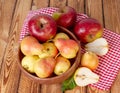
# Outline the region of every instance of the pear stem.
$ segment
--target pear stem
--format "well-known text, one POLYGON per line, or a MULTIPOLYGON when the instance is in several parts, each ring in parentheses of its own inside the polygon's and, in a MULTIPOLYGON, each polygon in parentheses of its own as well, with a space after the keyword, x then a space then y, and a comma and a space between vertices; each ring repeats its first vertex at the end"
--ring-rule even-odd
POLYGON ((50 39, 45 42, 53 42, 54 40, 55 39, 50 39))
POLYGON ((60 55, 60 51, 55 57, 55 59, 60 55))

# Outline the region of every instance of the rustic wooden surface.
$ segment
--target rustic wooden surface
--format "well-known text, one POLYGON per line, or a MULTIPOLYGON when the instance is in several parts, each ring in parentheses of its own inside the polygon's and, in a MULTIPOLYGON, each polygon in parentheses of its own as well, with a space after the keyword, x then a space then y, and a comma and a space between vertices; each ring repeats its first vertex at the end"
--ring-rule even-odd
MULTIPOLYGON (((32 10, 38 9, 44 7, 52 7, 50 6, 57 7, 67 5, 71 6, 76 9, 77 12, 84 13, 88 15, 90 17, 95 18, 100 21, 103 26, 115 32, 120 34, 120 0, 0 0, 0 93, 63 93, 59 90, 61 90, 60 84, 44 85, 40 85, 40 84, 30 80, 22 73, 20 71, 18 67, 16 62, 18 61, 16 53, 20 32, 21 27, 26 16, 29 11, 32 10)), ((70 91, 66 91, 66 93, 120 93, 120 71, 110 90, 108 91, 103 91, 96 89, 92 87, 76 87, 76 89, 70 91)))

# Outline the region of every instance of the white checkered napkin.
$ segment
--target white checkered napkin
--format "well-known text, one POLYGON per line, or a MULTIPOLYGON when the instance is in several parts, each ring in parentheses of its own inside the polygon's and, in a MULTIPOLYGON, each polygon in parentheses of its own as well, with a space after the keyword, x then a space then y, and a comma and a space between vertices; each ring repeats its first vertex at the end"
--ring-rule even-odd
MULTIPOLYGON (((89 85, 92 86, 102 90, 108 90, 111 86, 117 75, 119 70, 120 70, 120 35, 117 34, 107 29, 104 29, 103 37, 106 38, 109 44, 109 51, 105 56, 101 57, 99 57, 100 60, 99 65, 96 71, 94 72, 97 73, 100 77, 100 79, 98 83, 93 84, 89 85)), ((51 15, 52 13, 58 9, 59 8, 48 7, 50 8, 42 8, 38 10, 30 11, 25 20, 21 31, 20 39, 21 41, 24 37, 25 36, 29 34, 27 23, 30 18, 36 15, 39 15, 40 13, 45 14, 51 15)), ((87 15, 78 13, 77 16, 77 20, 75 21, 83 20, 81 19, 86 18, 88 17, 87 15)))

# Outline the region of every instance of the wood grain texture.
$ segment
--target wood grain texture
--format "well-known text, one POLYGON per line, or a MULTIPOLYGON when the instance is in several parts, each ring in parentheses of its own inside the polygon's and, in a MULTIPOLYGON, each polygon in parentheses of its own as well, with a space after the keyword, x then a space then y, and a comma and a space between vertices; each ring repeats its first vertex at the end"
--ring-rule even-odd
POLYGON ((67 0, 50 0, 50 6, 52 7, 56 7, 60 8, 61 7, 66 6, 67 2, 67 0))
POLYGON ((120 72, 119 72, 116 78, 116 79, 113 84, 111 88, 111 93, 120 93, 120 91, 118 91, 120 88, 120 72))
POLYGON ((0 56, 0 70, 1 72, 2 62, 3 64, 3 59, 4 59, 2 55, 4 55, 5 51, 8 41, 9 33, 10 31, 10 27, 11 23, 14 10, 15 4, 16 1, 14 0, 8 0, 8 2, 5 1, 7 0, 0 0, 0 51, 1 49, 0 56))
MULTIPOLYGON (((16 36, 16 42, 15 43, 17 48, 19 47, 17 46, 19 42, 20 31, 24 21, 27 15, 31 8, 32 0, 24 0, 26 1, 22 0, 17 0, 15 11, 13 20, 12 24, 13 22, 12 27, 11 31, 12 30, 15 34, 15 31, 17 33, 16 36), (24 14, 23 12, 24 10, 24 14)), ((32 83, 34 82, 30 80, 27 78, 23 78, 25 77, 24 74, 21 74, 19 81, 18 79, 19 83, 18 85, 19 85, 17 88, 17 92, 20 93, 33 93, 34 90, 36 93, 39 93, 36 91, 40 91, 38 90, 40 89, 38 84, 34 83, 32 83)), ((19 67, 17 65, 16 63, 16 67, 19 67)), ((14 93, 16 92, 11 92, 14 93)), ((18 56, 17 54, 16 56, 18 56)), ((15 70, 15 67, 14 68, 15 70)), ((19 71, 18 72, 19 74, 19 71)))
POLYGON ((87 89, 87 93, 110 93, 110 89, 109 91, 100 90, 90 86, 88 86, 87 89))
POLYGON ((86 93, 86 87, 80 87, 78 86, 73 89, 71 90, 66 90, 65 93, 86 93))
MULTIPOLYGON (((7 58, 8 60, 6 60, 6 55, 4 54, 9 52, 6 52, 7 42, 8 44, 9 38, 8 40, 9 36, 10 28, 13 14, 15 5, 15 0, 11 0, 11 3, 10 0, 8 0, 8 3, 7 0, 0 0, 0 93, 5 93, 6 90, 5 89, 9 87, 6 85, 7 80, 8 82, 12 82, 9 80, 8 79, 7 75, 8 76, 10 72, 8 70, 8 69, 7 70, 9 72, 7 72, 4 70, 4 69, 5 64, 3 63, 7 61, 8 63, 8 64, 7 68, 8 68, 11 68, 10 66, 11 66, 8 61, 11 59, 7 58), (5 72, 6 72, 6 74, 5 76, 5 72)), ((11 52, 11 49, 10 50, 11 52)), ((13 84, 14 86, 14 83, 13 84)))
POLYGON ((40 87, 39 83, 33 81, 27 77, 22 73, 20 79, 19 86, 18 93, 42 93, 40 92, 41 90, 41 85, 40 87))
POLYGON ((61 88, 61 84, 48 84, 50 85, 46 84, 43 84, 41 87, 41 93, 62 93, 61 88))
MULTIPOLYGON (((16 4, 15 2, 16 8, 15 6, 13 17, 10 19, 14 19, 11 22, 11 24, 9 34, 8 43, 4 57, 1 73, 1 79, 0 77, 1 84, 0 82, 1 86, 1 93, 17 93, 18 90, 19 80, 20 71, 17 65, 17 60, 18 62, 17 56, 19 55, 16 55, 16 48, 18 48, 17 45, 18 47, 19 36, 20 30, 26 15, 28 12, 28 8, 30 0, 29 1, 28 3, 28 0, 26 0, 26 2, 23 0, 17 0, 16 4), (24 14, 23 12, 24 10, 24 14)), ((6 15, 9 16, 9 15, 10 14, 6 15)), ((6 22, 7 24, 7 21, 6 22)))
POLYGON ((50 6, 49 5, 49 0, 33 0, 32 6, 32 10, 43 8, 50 6))
POLYGON ((86 14, 90 17, 97 19, 102 25, 103 23, 103 18, 102 14, 103 16, 102 5, 102 0, 86 0, 85 5, 86 10, 86 14))
POLYGON ((115 32, 120 34, 120 7, 119 3, 120 5, 120 0, 103 0, 104 13, 105 27, 111 29, 109 30, 113 30, 115 32))
POLYGON ((77 12, 81 13, 85 13, 85 7, 84 9, 85 5, 85 0, 68 0, 67 3, 67 5, 73 7, 75 9, 76 9, 77 12))

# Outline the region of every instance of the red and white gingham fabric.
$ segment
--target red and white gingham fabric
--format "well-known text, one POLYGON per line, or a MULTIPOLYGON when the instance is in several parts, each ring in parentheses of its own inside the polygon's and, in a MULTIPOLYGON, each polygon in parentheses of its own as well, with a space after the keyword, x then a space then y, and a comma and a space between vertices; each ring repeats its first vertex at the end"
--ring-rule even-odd
MULTIPOLYGON (((96 71, 94 72, 97 73, 100 77, 100 78, 99 82, 91 85, 89 86, 92 86, 102 90, 108 90, 110 88, 114 81, 117 75, 119 70, 120 70, 120 35, 117 34, 107 29, 104 29, 103 37, 106 38, 109 44, 109 51, 105 56, 101 57, 99 57, 100 60, 99 65, 96 71)), ((25 37, 24 36, 29 34, 27 23, 30 18, 36 15, 39 15, 40 13, 45 14, 51 15, 52 13, 58 9, 59 8, 50 7, 48 8, 42 8, 38 10, 30 11, 25 20, 22 28, 20 36, 20 40, 21 40, 25 37)), ((88 17, 87 15, 78 13, 77 16, 77 21, 84 19, 82 18, 86 18, 88 17)))

